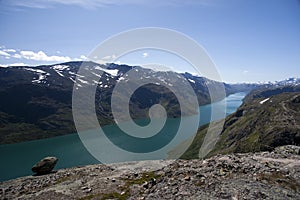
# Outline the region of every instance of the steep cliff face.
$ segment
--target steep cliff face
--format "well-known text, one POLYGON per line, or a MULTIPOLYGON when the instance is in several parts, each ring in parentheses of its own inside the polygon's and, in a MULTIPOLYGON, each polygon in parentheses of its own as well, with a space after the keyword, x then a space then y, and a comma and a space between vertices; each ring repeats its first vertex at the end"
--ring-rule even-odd
POLYGON ((105 165, 94 165, 60 170, 51 174, 40 176, 32 176, 24 177, 0 183, 0 194, 3 199, 118 199, 300 199, 300 147, 290 145, 278 147, 272 152, 267 152, 239 154, 218 155, 205 160, 175 160, 146 161, 105 165))

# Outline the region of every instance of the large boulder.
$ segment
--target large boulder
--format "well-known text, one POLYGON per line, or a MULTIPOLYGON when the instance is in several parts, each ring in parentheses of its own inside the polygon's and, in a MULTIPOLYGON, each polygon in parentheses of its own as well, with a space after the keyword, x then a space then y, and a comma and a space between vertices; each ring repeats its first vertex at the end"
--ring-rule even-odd
POLYGON ((44 158, 38 162, 32 167, 32 171, 35 173, 39 175, 46 174, 50 173, 52 171, 56 164, 58 160, 56 157, 46 157, 44 158))

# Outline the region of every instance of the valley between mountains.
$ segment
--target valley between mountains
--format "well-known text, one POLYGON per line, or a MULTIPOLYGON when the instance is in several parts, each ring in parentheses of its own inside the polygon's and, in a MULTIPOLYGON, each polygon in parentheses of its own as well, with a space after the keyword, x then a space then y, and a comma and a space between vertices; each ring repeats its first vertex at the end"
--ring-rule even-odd
POLYGON ((72 114, 72 95, 73 89, 80 89, 97 85, 97 88, 95 97, 96 113, 101 126, 114 123, 110 105, 112 92, 117 83, 126 83, 128 80, 126 72, 131 71, 135 77, 139 77, 139 79, 157 79, 157 83, 144 85, 136 90, 130 100, 130 104, 131 118, 136 119, 147 118, 149 109, 153 105, 159 103, 165 107, 169 118, 175 118, 181 115, 177 99, 169 89, 160 85, 159 81, 170 86, 181 84, 180 87, 185 88, 184 81, 190 84, 197 97, 199 105, 203 105, 223 99, 225 96, 221 94, 211 99, 208 89, 208 85, 217 90, 223 86, 225 90, 225 95, 243 91, 247 92, 256 87, 258 84, 229 84, 218 82, 202 77, 194 76, 188 73, 181 73, 155 71, 137 66, 120 65, 114 64, 101 65, 91 62, 69 62, 52 65, 47 65, 32 67, 29 66, 0 68, 0 144, 7 144, 52 137, 74 133, 76 132, 72 114), (94 79, 87 78, 76 74, 80 67, 90 71, 95 75, 94 79), (76 77, 79 81, 75 84, 76 77))
MULTIPOLYGON (((204 125, 199 128, 189 148, 178 160, 155 160, 120 163, 105 165, 90 165, 63 169, 41 176, 28 176, 6 181, 0 183, 0 196, 6 199, 143 199, 300 199, 300 148, 300 79, 293 78, 273 83, 255 84, 226 84, 185 73, 181 75, 190 83, 197 96, 200 105, 205 105, 211 101, 206 85, 211 84, 218 88, 218 84, 224 84, 226 95, 242 91, 247 93, 242 104, 236 111, 225 118, 225 122, 221 133, 210 132, 214 148, 207 152, 202 148, 208 129, 208 125, 204 125)), ((32 67, 22 67, 0 68, 1 97, 0 120, 0 138, 2 144, 13 143, 57 136, 75 132, 74 123, 72 117, 72 108, 71 99, 76 71, 82 64, 87 68, 101 70, 105 77, 96 82, 92 80, 87 81, 82 77, 82 83, 74 87, 88 87, 92 84, 97 84, 97 93, 101 98, 95 100, 96 105, 102 105, 96 108, 97 117, 101 125, 113 124, 110 105, 110 97, 115 84, 120 80, 127 80, 123 75, 129 70, 134 70, 140 78, 147 78, 149 74, 169 83, 173 83, 164 72, 159 72, 132 66, 110 64, 106 66, 98 66, 93 63, 71 62, 57 65, 32 67)), ((165 106, 170 118, 175 118, 179 116, 174 95, 165 88, 161 88, 159 84, 149 84, 137 90, 131 100, 132 119, 146 118, 149 107, 155 103, 161 103, 165 106)), ((176 148, 168 153, 176 155, 176 148)), ((171 77, 180 75, 172 72, 171 77)), ((218 120, 212 124, 218 125, 218 120)))

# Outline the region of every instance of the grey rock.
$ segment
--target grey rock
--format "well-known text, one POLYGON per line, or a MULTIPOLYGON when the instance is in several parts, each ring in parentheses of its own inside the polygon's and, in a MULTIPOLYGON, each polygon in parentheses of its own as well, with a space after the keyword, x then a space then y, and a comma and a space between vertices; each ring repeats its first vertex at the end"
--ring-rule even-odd
POLYGON ((149 188, 149 184, 150 183, 146 182, 142 185, 143 188, 148 189, 149 188))
POLYGON ((187 176, 183 179, 186 181, 190 181, 191 179, 191 177, 189 176, 187 176))
POLYGON ((150 183, 153 187, 154 184, 155 186, 156 184, 157 183, 155 178, 151 178, 150 183))
POLYGON ((38 175, 40 175, 47 174, 51 172, 55 166, 58 160, 56 157, 45 157, 45 158, 36 163, 32 168, 32 171, 38 175))

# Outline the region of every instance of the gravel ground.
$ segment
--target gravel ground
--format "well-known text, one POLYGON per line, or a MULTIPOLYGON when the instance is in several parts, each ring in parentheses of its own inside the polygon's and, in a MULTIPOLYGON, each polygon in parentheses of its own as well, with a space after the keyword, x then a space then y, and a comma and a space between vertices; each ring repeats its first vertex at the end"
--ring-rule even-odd
POLYGON ((39 176, 29 176, 3 182, 0 183, 0 199, 119 199, 194 199, 300 199, 300 147, 290 145, 276 148, 274 152, 265 152, 242 154, 218 155, 205 160, 162 160, 122 163, 107 165, 92 165, 59 170, 50 174, 39 176))

